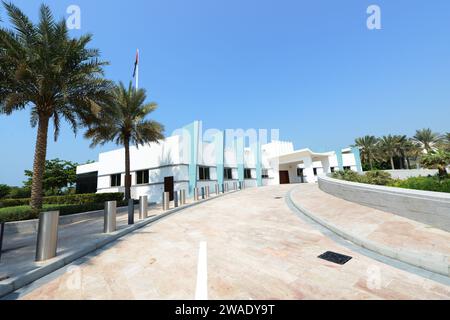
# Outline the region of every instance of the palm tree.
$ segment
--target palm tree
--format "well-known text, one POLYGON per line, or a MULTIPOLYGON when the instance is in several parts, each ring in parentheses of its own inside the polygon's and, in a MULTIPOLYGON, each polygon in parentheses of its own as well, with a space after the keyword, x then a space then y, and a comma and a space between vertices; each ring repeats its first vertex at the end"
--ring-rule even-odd
POLYGON ((415 135, 413 136, 413 140, 421 144, 422 147, 425 152, 426 153, 430 152, 434 150, 435 150, 437 144, 442 141, 440 134, 433 132, 430 128, 426 129, 417 130, 415 135))
POLYGON ((374 136, 366 135, 366 136, 359 138, 355 139, 355 144, 353 145, 360 148, 362 161, 365 163, 369 163, 370 167, 371 171, 372 170, 374 169, 373 162, 377 160, 378 160, 377 155, 377 145, 379 141, 379 139, 374 136))
POLYGON ((130 82, 128 89, 121 83, 113 89, 113 97, 111 103, 103 106, 97 121, 93 121, 85 134, 85 137, 92 139, 91 147, 108 142, 112 141, 119 145, 123 145, 125 149, 125 198, 130 200, 131 192, 130 155, 130 144, 134 144, 138 147, 147 143, 154 142, 164 138, 163 132, 165 128, 159 123, 152 120, 147 120, 144 118, 157 108, 156 103, 145 103, 146 97, 146 91, 143 89, 135 90, 130 82))
POLYGON ((37 126, 37 134, 34 159, 31 201, 31 206, 34 211, 42 209, 42 181, 46 156, 49 121, 53 120, 55 142, 58 136, 61 120, 67 120, 75 133, 77 129, 101 102, 107 99, 111 84, 103 78, 103 66, 108 63, 99 60, 99 50, 86 48, 91 39, 91 35, 85 35, 78 38, 70 38, 68 32, 65 19, 56 22, 48 6, 44 5, 40 7, 39 24, 33 24, 30 20, 19 8, 12 4, 3 2, 13 27, 12 29, 0 28, 0 113, 10 114, 16 110, 20 110, 29 107, 31 112, 31 123, 33 127, 37 126))
POLYGON ((398 147, 399 141, 397 136, 387 135, 389 136, 383 136, 380 140, 379 145, 380 143, 380 149, 384 154, 390 161, 391 167, 394 171, 395 167, 393 158, 398 154, 398 147))
POLYGON ((435 169, 437 168, 439 172, 439 178, 442 179, 446 178, 448 176, 447 173, 446 168, 450 163, 450 153, 443 150, 437 150, 424 155, 421 161, 422 165, 427 168, 431 169, 435 169))
POLYGON ((407 167, 408 169, 412 168, 410 163, 411 159, 415 160, 416 162, 417 169, 419 169, 419 165, 420 163, 417 159, 423 154, 423 150, 421 146, 415 141, 411 139, 408 139, 408 140, 403 147, 404 150, 407 163, 407 167))
POLYGON ((410 148, 410 143, 406 135, 396 135, 394 136, 397 141, 397 155, 401 157, 400 158, 401 168, 404 169, 404 168, 409 169, 409 163, 408 163, 406 155, 408 148, 410 148))

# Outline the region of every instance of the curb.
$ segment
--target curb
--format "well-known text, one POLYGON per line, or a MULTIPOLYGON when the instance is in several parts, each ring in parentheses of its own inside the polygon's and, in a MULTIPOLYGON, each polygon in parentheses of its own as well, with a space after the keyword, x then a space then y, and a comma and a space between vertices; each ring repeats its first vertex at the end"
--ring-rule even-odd
POLYGON ((75 251, 59 255, 42 265, 42 266, 18 276, 0 282, 0 299, 13 292, 49 274, 61 268, 86 255, 93 252, 118 239, 135 231, 155 222, 178 212, 225 196, 231 194, 238 192, 233 190, 225 194, 220 194, 211 198, 205 199, 185 205, 185 206, 172 209, 160 215, 142 220, 115 232, 107 235, 103 238, 93 240, 88 244, 80 248, 75 251))
POLYGON ((297 204, 292 198, 292 194, 296 188, 294 188, 288 192, 288 199, 295 208, 314 221, 334 233, 358 246, 382 255, 408 264, 423 269, 449 277, 450 277, 450 257, 442 254, 419 255, 407 250, 397 249, 374 242, 354 235, 319 217, 318 217, 308 210, 297 204))

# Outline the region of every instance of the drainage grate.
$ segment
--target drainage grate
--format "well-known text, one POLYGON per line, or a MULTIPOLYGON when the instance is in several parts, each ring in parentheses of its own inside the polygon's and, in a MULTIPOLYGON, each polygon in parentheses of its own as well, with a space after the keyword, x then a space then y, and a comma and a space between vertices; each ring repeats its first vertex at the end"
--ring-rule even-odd
POLYGON ((326 252, 322 254, 323 255, 318 256, 318 258, 332 262, 338 264, 343 265, 353 258, 352 257, 329 251, 326 252))
POLYGON ((273 198, 275 199, 283 199, 283 197, 277 196, 275 197, 273 198))

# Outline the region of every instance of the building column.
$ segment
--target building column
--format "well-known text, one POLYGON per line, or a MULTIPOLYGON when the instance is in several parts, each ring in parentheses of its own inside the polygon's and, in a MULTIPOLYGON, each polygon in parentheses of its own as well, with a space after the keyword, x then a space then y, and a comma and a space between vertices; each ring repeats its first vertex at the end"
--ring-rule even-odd
POLYGON ((352 147, 352 152, 354 156, 356 167, 358 172, 362 172, 362 165, 361 160, 360 151, 358 147, 352 147))
POLYGON ((220 131, 214 137, 216 156, 216 169, 217 183, 221 186, 224 182, 224 143, 224 132, 220 131))
POLYGON ((309 183, 314 183, 315 181, 315 179, 313 167, 313 162, 311 157, 304 157, 306 158, 302 158, 304 166, 304 171, 303 169, 304 175, 305 177, 306 175, 306 182, 309 183))
POLYGON ((343 160, 342 151, 343 150, 339 149, 335 151, 338 165, 339 170, 342 171, 343 171, 344 167, 343 164, 343 160))
POLYGON ((200 121, 196 121, 188 125, 183 128, 183 150, 187 153, 187 157, 189 162, 189 170, 188 168, 189 176, 189 194, 192 198, 195 188, 197 184, 197 175, 198 153, 198 149, 200 134, 200 121))
POLYGON ((244 154, 244 137, 242 136, 236 138, 236 156, 238 171, 238 179, 240 182, 244 182, 244 167, 245 163, 244 154))

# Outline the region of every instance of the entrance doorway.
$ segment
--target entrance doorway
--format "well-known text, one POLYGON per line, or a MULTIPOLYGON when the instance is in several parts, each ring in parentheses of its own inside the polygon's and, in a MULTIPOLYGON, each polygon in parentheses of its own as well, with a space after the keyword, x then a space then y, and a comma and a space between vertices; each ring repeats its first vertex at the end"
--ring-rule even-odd
POLYGON ((280 183, 281 184, 290 184, 289 172, 287 171, 279 171, 280 183))
POLYGON ((169 200, 172 201, 174 200, 174 177, 172 176, 168 177, 165 177, 164 180, 164 192, 169 192, 169 200))

